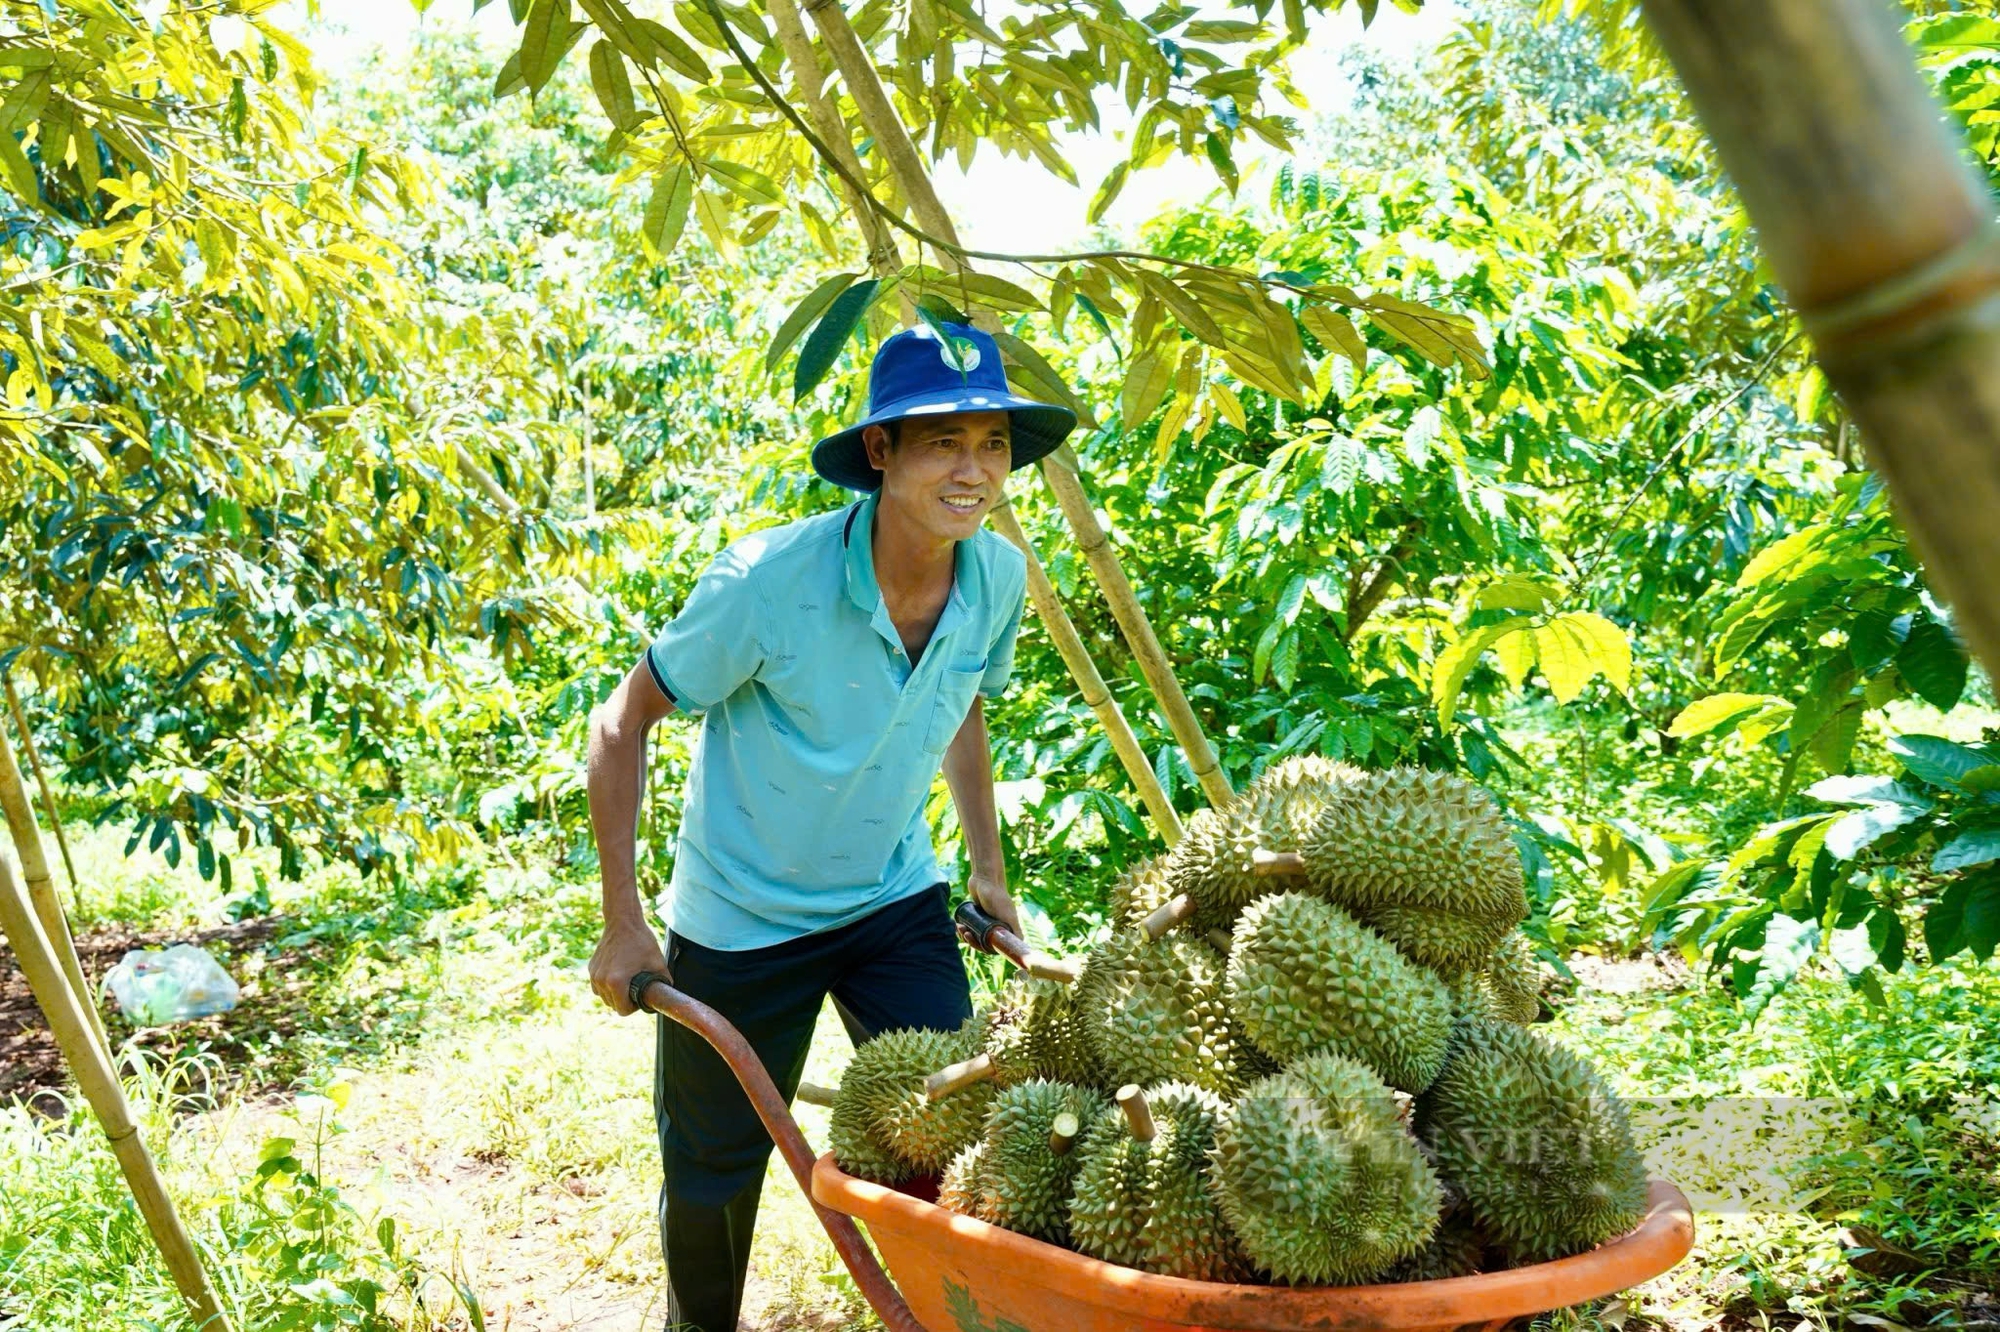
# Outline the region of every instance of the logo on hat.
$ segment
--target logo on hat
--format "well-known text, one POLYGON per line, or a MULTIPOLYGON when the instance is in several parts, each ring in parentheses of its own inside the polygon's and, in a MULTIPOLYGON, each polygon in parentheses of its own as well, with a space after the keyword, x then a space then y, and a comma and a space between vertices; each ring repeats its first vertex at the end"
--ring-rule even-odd
POLYGON ((940 359, 949 367, 968 373, 978 368, 982 357, 979 348, 971 339, 953 337, 949 341, 949 345, 940 343, 940 359), (954 355, 957 359, 954 365, 954 355))

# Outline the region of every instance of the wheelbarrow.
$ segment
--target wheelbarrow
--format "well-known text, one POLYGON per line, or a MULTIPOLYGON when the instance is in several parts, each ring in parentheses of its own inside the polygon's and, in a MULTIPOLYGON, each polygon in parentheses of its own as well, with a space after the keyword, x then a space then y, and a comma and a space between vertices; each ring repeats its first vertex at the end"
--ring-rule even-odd
MULTIPOLYGON (((864 1296, 890 1332, 1419 1332, 1467 1329, 1494 1332, 1516 1319, 1616 1293, 1671 1269, 1691 1250, 1692 1213, 1682 1193, 1666 1180, 1651 1180, 1644 1218, 1633 1231, 1581 1255, 1497 1272, 1423 1282, 1347 1287, 1298 1288, 1203 1282, 1151 1274, 1095 1259, 953 1212, 915 1191, 921 1183, 898 1190, 841 1172, 830 1152, 816 1159, 770 1076, 742 1035, 716 1011, 676 990, 659 973, 641 972, 628 988, 634 1004, 678 1022, 704 1037, 728 1063, 864 1296), (865 1222, 889 1269, 886 1275, 855 1223, 865 1222)), ((966 902, 957 917, 975 942, 1035 974, 1052 974, 1068 965, 1041 954, 966 902)))

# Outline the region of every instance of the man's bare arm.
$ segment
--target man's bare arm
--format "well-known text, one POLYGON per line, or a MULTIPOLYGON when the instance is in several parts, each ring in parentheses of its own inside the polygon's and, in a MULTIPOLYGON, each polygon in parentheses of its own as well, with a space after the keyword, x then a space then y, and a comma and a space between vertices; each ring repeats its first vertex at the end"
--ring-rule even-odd
POLYGON ((1022 931, 1017 910, 1007 886, 1006 864, 1000 838, 994 794, 990 742, 983 714, 983 698, 976 694, 964 721, 948 747, 941 766, 957 812, 969 861, 968 894, 985 910, 1017 935, 1022 931))
POLYGON ((647 737, 651 727, 674 711, 674 705, 660 689, 643 659, 591 715, 587 757, 587 785, 590 819, 600 861, 605 929, 589 966, 591 985, 598 997, 622 1016, 635 1011, 626 992, 632 977, 644 969, 668 974, 659 942, 640 899, 636 876, 637 822, 645 790, 647 737))

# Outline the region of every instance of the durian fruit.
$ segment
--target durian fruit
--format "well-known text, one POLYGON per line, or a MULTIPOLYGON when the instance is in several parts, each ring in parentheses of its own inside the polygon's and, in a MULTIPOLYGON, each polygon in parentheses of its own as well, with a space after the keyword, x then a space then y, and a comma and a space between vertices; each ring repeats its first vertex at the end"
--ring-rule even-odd
POLYGON ((985 1161, 985 1143, 981 1141, 968 1145, 953 1157, 940 1178, 937 1204, 949 1210, 970 1216, 976 1216, 979 1197, 979 1185, 985 1161))
POLYGON ((1194 908, 1180 919, 1187 932, 1198 937, 1213 929, 1229 931, 1239 910, 1267 885, 1255 876, 1252 853, 1260 844, 1260 825, 1240 797, 1224 811, 1200 809, 1185 821, 1181 838, 1169 852, 1160 871, 1170 892, 1167 901, 1182 895, 1190 899, 1194 908))
POLYGON ((1214 1189, 1224 1216, 1255 1265, 1282 1283, 1356 1285, 1421 1252, 1436 1230, 1444 1196, 1436 1172, 1403 1123, 1392 1091, 1365 1065, 1337 1054, 1319 1053, 1301 1059, 1278 1074, 1255 1083, 1228 1109, 1217 1130, 1214 1189))
POLYGON ((1414 1255, 1398 1262, 1376 1279, 1381 1283, 1419 1282, 1475 1275, 1483 1269, 1484 1242, 1471 1218, 1462 1211, 1446 1216, 1424 1248, 1414 1255))
POLYGON ((953 1033, 911 1029, 882 1033, 857 1048, 844 1073, 830 1119, 830 1137, 837 1164, 849 1174, 892 1185, 915 1175, 940 1172, 962 1148, 977 1139, 995 1090, 989 1084, 970 1087, 956 1095, 935 1099, 925 1096, 925 1083, 935 1069, 970 1055, 970 1024, 953 1033))
MULTIPOLYGON (((1008 1070, 1026 1070, 1027 1076, 1086 1086, 1099 1082, 1095 1062, 1077 1001, 1076 986, 1031 976, 1017 976, 1002 991, 1002 1003, 1018 1014, 1018 1020, 989 1027, 981 1048, 1008 1070)), ((1011 1084, 1025 1079, 1010 1076, 1004 1080, 1011 1084)))
POLYGON ((1240 916, 1226 968, 1226 994, 1231 1015, 1252 1044, 1283 1065, 1323 1049, 1361 1061, 1392 1086, 1414 1093, 1424 1090, 1442 1067, 1451 1032, 1452 1003, 1445 984, 1338 907, 1304 892, 1285 892, 1257 899, 1240 916))
POLYGON ((1128 869, 1114 881, 1109 891, 1109 915, 1114 928, 1137 928, 1147 917, 1174 897, 1178 891, 1167 871, 1168 859, 1165 855, 1149 858, 1128 869))
POLYGON ((1449 976, 1480 968, 1498 943, 1527 915, 1520 859, 1503 816, 1483 789, 1450 774, 1400 768, 1356 778, 1325 803, 1299 845, 1313 887, 1391 941, 1417 962, 1449 976))
POLYGON ((1584 1251, 1631 1229, 1641 1219, 1646 1191, 1645 1165, 1634 1145, 1625 1111, 1587 1062, 1526 1028, 1493 1020, 1465 1019, 1457 1024, 1446 1066, 1420 1104, 1419 1125, 1443 1172, 1464 1192, 1467 1208, 1489 1240, 1517 1262, 1542 1261, 1584 1251))
POLYGON ((1240 1281, 1250 1272, 1248 1263, 1217 1208, 1208 1177, 1222 1103, 1214 1094, 1187 1084, 1169 1083, 1144 1092, 1134 1084, 1118 1089, 1117 1107, 1104 1111, 1086 1133, 1068 1213, 1071 1240, 1079 1251, 1110 1262, 1161 1274, 1208 1281, 1240 1281))
POLYGON ((1266 830, 1264 849, 1279 852, 1299 850, 1301 839, 1309 832, 1320 810, 1342 791, 1365 776, 1361 769, 1316 755, 1292 755, 1269 766, 1242 793, 1260 806, 1259 820, 1266 830))
POLYGON ((1227 1096, 1239 1082, 1236 1045, 1223 991, 1223 965, 1217 954, 1205 944, 1176 933, 1152 940, 1141 930, 1122 930, 1089 952, 1076 985, 1075 1001, 1098 1073, 1109 1084, 1185 1081, 1227 1096))
POLYGON ((1503 938, 1485 967, 1486 986, 1492 997, 1494 1016, 1499 1020, 1524 1025, 1534 1023, 1541 1013, 1541 974, 1531 941, 1518 930, 1503 938))
POLYGON ((1096 1122, 1109 1106, 1106 1098, 1093 1090, 1036 1079, 1007 1089, 997 1095, 984 1127, 976 1216, 1013 1231, 1060 1244, 1068 1239, 1068 1200, 1082 1158, 1077 1144, 1084 1126, 1096 1122))

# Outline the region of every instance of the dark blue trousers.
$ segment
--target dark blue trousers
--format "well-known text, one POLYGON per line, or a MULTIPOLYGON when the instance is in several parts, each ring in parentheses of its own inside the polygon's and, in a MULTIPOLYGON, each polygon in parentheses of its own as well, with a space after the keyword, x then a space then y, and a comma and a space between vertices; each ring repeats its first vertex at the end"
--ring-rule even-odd
MULTIPOLYGON (((954 1030, 972 1014, 969 986, 948 908, 947 886, 941 882, 839 928, 756 949, 725 952, 669 935, 666 953, 674 987, 717 1010, 739 1029, 788 1101, 802 1075, 817 1017, 830 994, 851 1039, 857 1044, 884 1030, 911 1027, 954 1030)), ((669 1289, 668 1327, 683 1332, 735 1332, 744 1289, 756 1213, 771 1142, 730 1068, 700 1036, 666 1018, 658 1018, 655 1107, 664 1178, 658 1214, 669 1289)))

